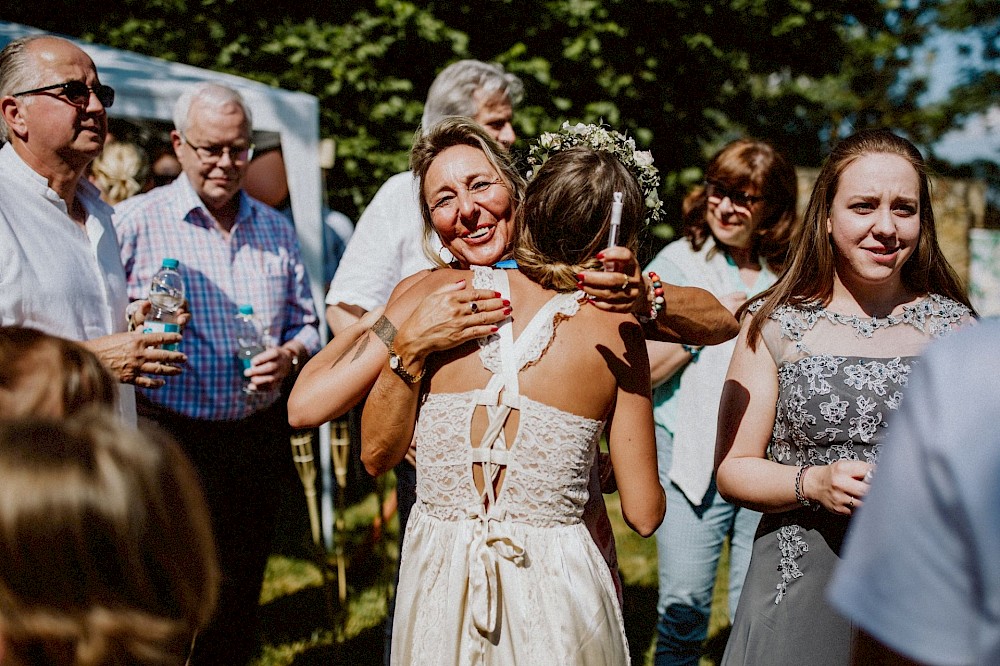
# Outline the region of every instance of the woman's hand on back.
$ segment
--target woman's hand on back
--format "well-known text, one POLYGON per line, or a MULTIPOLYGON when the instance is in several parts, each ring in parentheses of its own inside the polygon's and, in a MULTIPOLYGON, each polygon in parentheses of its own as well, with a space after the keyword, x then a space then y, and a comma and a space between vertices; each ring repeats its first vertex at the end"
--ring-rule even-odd
POLYGON ((511 313, 510 301, 502 299, 498 292, 467 288, 465 279, 455 283, 447 285, 425 296, 409 317, 400 325, 394 341, 394 351, 410 358, 426 359, 431 353, 451 349, 472 340, 484 337, 496 331, 500 322, 511 313))
POLYGON ((648 288, 642 276, 641 269, 634 255, 628 248, 619 246, 607 248, 596 257, 603 261, 609 270, 602 271, 598 270, 582 271, 578 277, 578 286, 589 297, 592 304, 600 309, 614 312, 636 314, 649 312, 648 288))

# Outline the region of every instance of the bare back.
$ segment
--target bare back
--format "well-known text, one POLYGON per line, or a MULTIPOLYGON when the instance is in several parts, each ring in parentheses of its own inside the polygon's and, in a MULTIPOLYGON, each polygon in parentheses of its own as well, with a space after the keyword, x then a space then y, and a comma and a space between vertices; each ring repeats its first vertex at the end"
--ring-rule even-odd
POLYGON ((605 427, 626 521, 641 534, 649 535, 662 518, 663 495, 657 479, 648 362, 642 332, 634 317, 602 311, 571 295, 544 289, 517 272, 478 267, 472 271, 433 272, 388 307, 387 318, 401 321, 412 315, 426 296, 462 279, 478 290, 505 291, 513 309, 511 320, 501 324, 497 335, 434 355, 427 365, 415 431, 398 431, 386 421, 371 424, 371 435, 388 440, 383 448, 397 450, 415 434, 418 474, 418 496, 442 495, 420 485, 431 481, 429 471, 443 472, 439 465, 452 466, 451 473, 441 478, 441 488, 459 478, 475 480, 464 488, 474 494, 461 499, 451 494, 451 500, 477 503, 488 511, 501 495, 510 469, 504 461, 494 465, 491 459, 510 459, 531 465, 542 476, 554 475, 574 457, 565 446, 555 446, 551 452, 531 447, 514 452, 518 442, 530 438, 536 443, 538 432, 553 433, 549 421, 578 424, 582 430, 573 434, 580 449, 577 462, 588 471, 596 453, 598 440, 605 427), (501 353, 499 339, 506 336, 507 351, 501 353), (500 288, 495 278, 510 285, 500 288), (536 317, 540 310, 553 309, 536 317))
MULTIPOLYGON (((619 375, 623 374, 621 359, 625 353, 627 333, 623 329, 635 328, 634 335, 641 335, 634 320, 628 316, 603 312, 584 303, 572 317, 556 315, 555 328, 550 342, 540 358, 526 366, 519 374, 520 393, 525 397, 580 416, 603 421, 613 406, 619 375)), ((449 353, 443 353, 430 374, 429 393, 456 393, 483 388, 492 376, 479 357, 479 344, 469 343, 449 353)), ((518 339, 534 316, 557 292, 542 288, 515 271, 506 271, 510 284, 510 300, 514 309, 511 322, 514 340, 518 339)), ((464 277, 472 281, 471 271, 462 271, 464 277)))

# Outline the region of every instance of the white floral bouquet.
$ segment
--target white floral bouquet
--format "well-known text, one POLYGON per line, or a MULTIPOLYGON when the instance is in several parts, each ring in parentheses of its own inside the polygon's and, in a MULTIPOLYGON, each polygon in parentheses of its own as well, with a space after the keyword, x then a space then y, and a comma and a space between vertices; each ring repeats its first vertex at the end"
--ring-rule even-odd
POLYGON ((637 151, 634 139, 614 130, 599 125, 578 123, 574 126, 565 121, 558 132, 546 132, 531 146, 528 161, 535 171, 553 155, 563 150, 581 145, 613 154, 633 174, 642 190, 647 210, 644 222, 647 226, 658 222, 663 214, 662 203, 658 195, 660 180, 658 169, 654 166, 651 151, 637 151))

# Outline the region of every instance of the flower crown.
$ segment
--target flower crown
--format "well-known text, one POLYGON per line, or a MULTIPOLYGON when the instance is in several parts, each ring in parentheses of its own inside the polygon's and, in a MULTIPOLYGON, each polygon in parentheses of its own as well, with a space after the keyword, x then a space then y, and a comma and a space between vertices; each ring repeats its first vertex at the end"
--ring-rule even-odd
POLYGON ((643 223, 648 226, 659 221, 663 213, 662 203, 658 195, 660 180, 658 170, 653 164, 653 158, 650 151, 637 151, 634 139, 630 138, 619 132, 598 125, 578 123, 574 126, 565 121, 558 132, 546 132, 531 146, 528 161, 533 167, 534 172, 554 154, 572 147, 581 145, 613 154, 630 172, 636 179, 642 191, 647 212, 643 223))

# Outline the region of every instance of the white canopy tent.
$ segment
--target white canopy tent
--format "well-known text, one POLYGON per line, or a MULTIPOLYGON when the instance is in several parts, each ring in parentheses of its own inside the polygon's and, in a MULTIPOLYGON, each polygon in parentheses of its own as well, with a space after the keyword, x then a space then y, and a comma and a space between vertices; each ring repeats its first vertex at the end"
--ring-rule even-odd
MULTIPOLYGON (((66 37, 80 46, 93 59, 102 83, 112 86, 116 92, 115 102, 108 115, 117 118, 171 122, 174 103, 187 87, 205 81, 217 82, 238 90, 251 108, 255 131, 275 132, 279 135, 285 164, 294 221, 318 310, 322 331, 326 330, 323 314, 324 277, 322 198, 319 144, 319 103, 316 96, 277 88, 243 78, 159 59, 66 37)), ((325 426, 321 431, 320 459, 323 481, 322 523, 326 544, 331 544, 332 518, 329 429, 325 426)), ((0 21, 0 48, 17 38, 33 34, 46 34, 43 30, 20 24, 0 21)))

